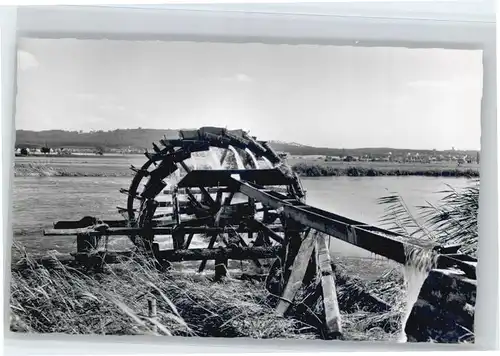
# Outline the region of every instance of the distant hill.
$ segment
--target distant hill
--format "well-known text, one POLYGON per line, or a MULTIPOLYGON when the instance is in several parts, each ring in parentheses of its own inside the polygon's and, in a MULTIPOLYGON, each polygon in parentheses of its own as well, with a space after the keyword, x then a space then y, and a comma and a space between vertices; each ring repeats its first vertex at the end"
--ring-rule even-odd
MULTIPOLYGON (((119 149, 121 148, 150 149, 152 142, 156 142, 165 135, 168 135, 178 130, 165 129, 167 130, 151 129, 119 129, 111 131, 104 131, 84 132, 57 130, 38 131, 16 130, 16 147, 38 148, 46 145, 51 148, 90 148, 119 149)), ((339 156, 350 155, 357 156, 365 154, 370 154, 375 156, 386 155, 389 151, 395 155, 404 154, 408 152, 432 153, 432 150, 420 150, 396 149, 387 147, 383 148, 367 148, 345 149, 338 148, 316 147, 295 143, 272 140, 268 142, 275 150, 288 153, 291 155, 318 155, 339 156)), ((475 155, 478 151, 457 151, 460 153, 475 155)), ((451 153, 451 151, 437 151, 443 154, 451 153)))
POLYGON ((175 130, 135 129, 120 129, 112 131, 105 131, 83 132, 56 130, 38 131, 16 130, 16 147, 25 147, 32 148, 41 147, 45 145, 52 148, 94 147, 115 148, 124 148, 128 147, 142 149, 151 148, 151 143, 156 142, 166 134, 173 132, 175 130))
MULTIPOLYGON (((274 141, 269 141, 270 144, 275 150, 289 153, 291 155, 296 155, 300 156, 313 155, 338 156, 361 156, 367 154, 374 156, 386 156, 390 151, 394 156, 403 155, 408 153, 431 154, 434 152, 432 149, 428 150, 406 149, 399 149, 387 147, 377 148, 352 148, 348 149, 336 148, 318 147, 286 143, 274 141)), ((454 151, 448 150, 446 151, 436 151, 436 154, 465 154, 475 156, 478 151, 469 150, 465 151, 454 151)))

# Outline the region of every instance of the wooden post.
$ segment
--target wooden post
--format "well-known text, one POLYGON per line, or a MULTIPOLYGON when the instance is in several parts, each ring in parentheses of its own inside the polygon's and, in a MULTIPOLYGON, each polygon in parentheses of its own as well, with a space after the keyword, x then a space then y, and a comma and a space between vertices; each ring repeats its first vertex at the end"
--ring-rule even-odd
MULTIPOLYGON (((148 200, 144 209, 144 213, 142 214, 140 224, 145 227, 153 227, 152 225, 153 219, 155 212, 158 207, 159 203, 153 200, 148 200)), ((146 230, 142 235, 141 233, 142 242, 140 246, 143 250, 148 252, 152 251, 152 245, 154 241, 154 233, 150 232, 146 230)))
POLYGON ((216 198, 215 202, 216 206, 220 206, 222 202, 223 194, 223 192, 222 191, 218 191, 216 194, 216 198))
MULTIPOLYGON (((154 298, 149 298, 147 302, 148 302, 148 315, 150 319, 156 321, 157 315, 157 310, 156 299, 154 298)), ((153 325, 152 329, 154 333, 157 333, 157 327, 155 323, 153 323, 153 325)))
POLYGON ((324 236, 319 235, 316 241, 316 246, 318 253, 318 258, 321 275, 321 282, 323 294, 323 298, 325 318, 325 323, 326 335, 328 339, 337 339, 342 338, 341 318, 338 303, 334 275, 331 265, 330 255, 328 247, 324 236))
POLYGON ((172 200, 173 216, 173 220, 175 221, 178 226, 180 222, 179 206, 178 197, 178 188, 176 184, 172 192, 172 200))
POLYGON ((221 280, 227 276, 227 269, 228 259, 226 258, 217 258, 215 261, 215 276, 214 280, 216 281, 220 281, 221 280))
POLYGON ((91 237, 90 235, 82 234, 77 234, 77 253, 87 253, 91 251, 92 244, 91 243, 91 237))
POLYGON ((159 245, 158 243, 152 243, 152 252, 154 259, 154 264, 156 268, 160 271, 164 271, 168 269, 172 266, 171 262, 161 258, 160 252, 159 245))
POLYGON ((190 233, 188 236, 187 241, 185 243, 184 247, 182 248, 187 249, 188 249, 190 245, 194 235, 194 233, 190 233))
POLYGON ((288 309, 296 294, 302 284, 314 246, 315 241, 313 236, 309 235, 302 243, 297 254, 293 262, 290 275, 286 283, 286 287, 281 300, 278 305, 276 311, 278 315, 283 316, 288 309))
MULTIPOLYGON (((293 220, 289 219, 285 219, 284 223, 285 231, 285 237, 286 255, 284 259, 283 277, 284 281, 287 281, 291 274, 293 264, 301 246, 303 242, 302 235, 299 231, 300 224, 297 223, 293 220)), ((307 260, 304 264, 307 265, 307 260)))
MULTIPOLYGON (((218 233, 213 233, 211 237, 209 242, 208 249, 212 249, 214 246, 216 242, 218 235, 218 233)), ((200 264, 198 271, 198 272, 202 273, 205 268, 207 261, 207 259, 203 259, 201 263, 200 264)))
POLYGON ((177 250, 178 249, 183 249, 185 245, 185 234, 183 231, 179 230, 174 230, 172 234, 173 244, 173 249, 177 250))

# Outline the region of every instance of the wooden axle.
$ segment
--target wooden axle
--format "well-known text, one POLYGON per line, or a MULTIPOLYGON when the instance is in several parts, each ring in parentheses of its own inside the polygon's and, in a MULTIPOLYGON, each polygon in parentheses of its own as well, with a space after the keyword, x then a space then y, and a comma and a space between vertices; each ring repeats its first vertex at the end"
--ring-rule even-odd
MULTIPOLYGON (((157 259, 172 262, 210 260, 223 259, 244 260, 275 258, 283 247, 280 246, 260 247, 242 247, 214 248, 210 249, 204 248, 172 250, 174 249, 157 251, 154 254, 157 259)), ((130 257, 134 255, 131 251, 115 252, 95 251, 97 252, 86 252, 73 254, 77 260, 94 259, 98 258, 107 263, 112 263, 120 257, 130 257)))
POLYGON ((236 260, 248 260, 272 258, 277 256, 282 247, 283 246, 271 246, 269 247, 233 247, 206 249, 207 248, 176 250, 168 250, 158 251, 156 256, 157 258, 173 262, 207 260, 225 260, 229 259, 236 260))
MULTIPOLYGON (((44 236, 73 236, 77 235, 100 236, 121 236, 138 235, 145 233, 156 235, 171 235, 175 232, 182 232, 188 234, 218 234, 226 232, 231 227, 211 227, 197 226, 193 227, 187 226, 186 227, 180 226, 176 228, 172 227, 140 228, 112 228, 96 230, 90 228, 68 229, 50 229, 44 230, 44 236)), ((234 231, 241 233, 255 232, 257 230, 243 226, 235 226, 234 231)), ((283 232, 284 230, 283 226, 279 224, 275 224, 267 227, 274 232, 283 232)))
MULTIPOLYGON (((228 187, 208 187, 210 188, 206 188, 206 191, 211 194, 215 194, 220 192, 223 193, 228 193, 232 192, 232 189, 228 187)), ((273 190, 273 191, 285 193, 287 192, 287 189, 278 186, 276 187, 269 188, 273 190)), ((201 194, 201 190, 198 188, 193 188, 189 189, 192 194, 201 194)), ((163 190, 163 194, 171 194, 175 193, 173 188, 171 188, 163 190)), ((185 194, 187 193, 186 188, 179 188, 177 192, 179 194, 185 194)))

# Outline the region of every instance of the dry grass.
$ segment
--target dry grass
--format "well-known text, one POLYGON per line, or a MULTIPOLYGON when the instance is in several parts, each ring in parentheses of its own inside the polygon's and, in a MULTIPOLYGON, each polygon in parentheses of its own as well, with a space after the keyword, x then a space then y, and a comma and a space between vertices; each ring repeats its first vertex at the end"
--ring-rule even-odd
POLYGON ((250 282, 238 281, 228 281, 224 283, 214 283, 203 277, 196 279, 158 271, 151 263, 128 259, 117 265, 109 265, 101 272, 85 272, 80 268, 55 261, 50 267, 41 265, 26 255, 12 271, 11 298, 11 330, 22 332, 85 334, 106 334, 131 335, 135 334, 242 337, 263 338, 316 338, 314 333, 305 331, 303 324, 293 319, 276 317, 271 306, 267 304, 267 293, 263 286, 256 286, 250 282), (156 298, 158 311, 156 325, 148 317, 147 298, 156 298))
MULTIPOLYGON (((50 266, 43 266, 24 253, 24 258, 12 272, 11 301, 11 330, 21 332, 50 333, 134 335, 138 334, 219 337, 239 337, 289 339, 316 339, 320 334, 312 327, 291 317, 277 317, 264 283, 229 279, 222 283, 215 283, 201 275, 191 275, 173 271, 160 272, 150 263, 131 258, 114 265, 107 265, 102 272, 87 272, 78 266, 55 261, 50 266), (148 317, 147 298, 156 298, 158 311, 156 322, 148 317)), ((342 305, 345 338, 352 340, 394 340, 399 310, 383 313, 366 310, 365 306, 352 305, 347 308, 345 303, 354 303, 346 298, 342 305)), ((339 296, 352 293, 352 286, 339 279, 339 296)), ((400 293, 397 287, 392 293, 400 293)))
POLYGON ((390 229, 403 235, 426 240, 432 240, 443 245, 452 244, 457 244, 461 245, 459 252, 470 255, 475 257, 477 252, 478 234, 478 217, 480 180, 472 180, 468 186, 458 191, 450 186, 445 190, 437 193, 446 194, 437 205, 428 202, 422 206, 418 206, 420 216, 413 216, 403 198, 398 194, 392 194, 379 198, 378 203, 385 207, 385 213, 380 222, 390 229))
POLYGON ((61 174, 61 172, 55 168, 44 164, 32 163, 27 164, 16 164, 14 168, 14 174, 17 178, 17 176, 33 176, 40 177, 57 176, 61 174))

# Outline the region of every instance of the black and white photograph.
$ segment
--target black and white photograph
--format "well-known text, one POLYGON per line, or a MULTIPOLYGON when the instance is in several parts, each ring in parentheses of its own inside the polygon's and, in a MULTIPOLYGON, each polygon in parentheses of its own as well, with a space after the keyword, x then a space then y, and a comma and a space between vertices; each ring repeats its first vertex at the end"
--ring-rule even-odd
POLYGON ((325 45, 86 39, 52 39, 18 38, 14 163, 12 210, 13 238, 11 251, 10 330, 17 333, 92 335, 144 335, 188 337, 378 341, 397 343, 474 343, 481 134, 482 54, 480 50, 364 46, 354 41, 349 45, 325 45))

